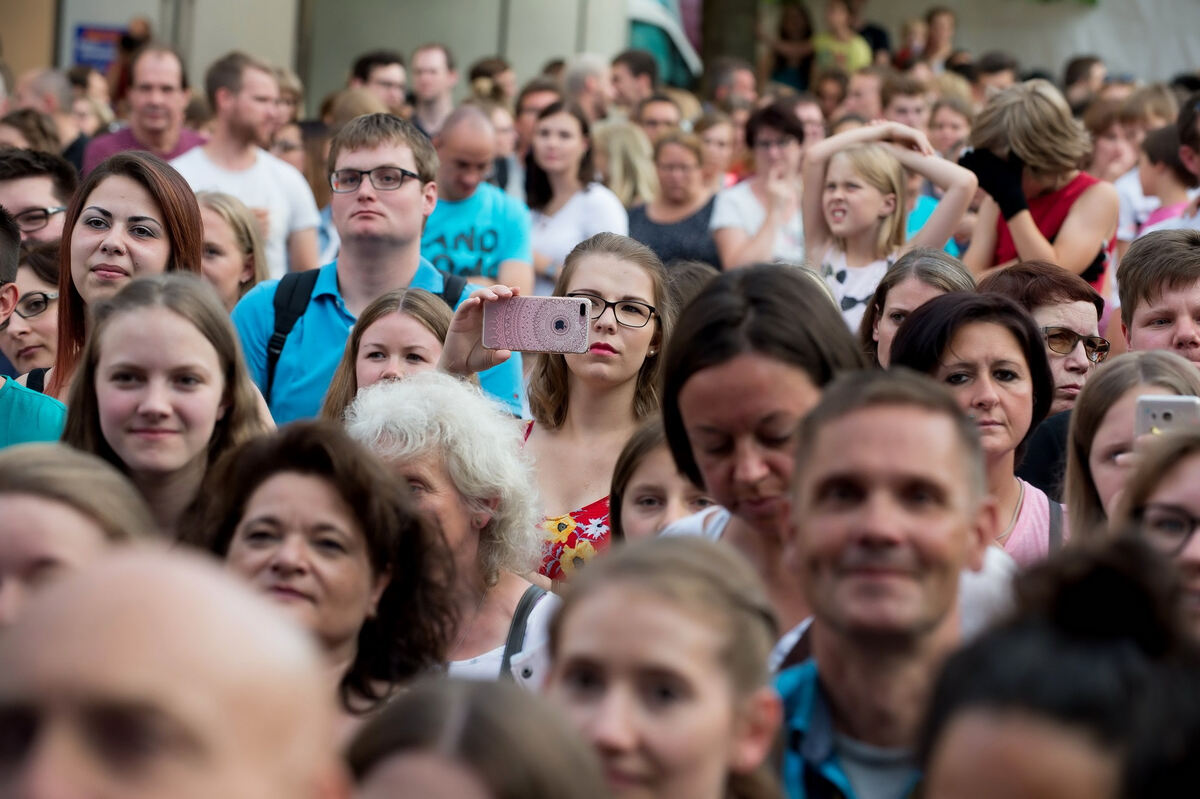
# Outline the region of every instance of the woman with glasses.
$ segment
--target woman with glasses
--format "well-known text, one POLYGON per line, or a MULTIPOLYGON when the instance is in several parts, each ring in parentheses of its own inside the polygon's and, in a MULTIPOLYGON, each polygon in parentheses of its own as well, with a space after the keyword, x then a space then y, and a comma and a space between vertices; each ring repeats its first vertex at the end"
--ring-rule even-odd
POLYGON ((717 194, 710 225, 723 268, 728 269, 757 262, 779 261, 799 265, 805 262, 804 230, 802 217, 800 169, 803 152, 804 131, 790 104, 777 102, 753 113, 746 124, 745 139, 754 156, 755 172, 750 178, 717 194))
POLYGON ((891 366, 908 367, 944 383, 977 426, 984 451, 989 492, 997 503, 1003 531, 995 540, 1021 567, 1031 564, 1060 548, 1065 536, 1065 510, 1041 490, 1015 476, 1015 467, 1023 454, 1030 432, 1044 419, 1053 399, 1054 384, 1041 333, 1033 319, 1012 300, 993 294, 952 293, 936 297, 915 310, 899 328, 891 351, 891 366))
MULTIPOLYGON (((22 253, 15 282, 18 289, 18 302, 14 312, 0 327, 0 349, 21 375, 45 369, 53 364, 57 348, 58 336, 57 304, 60 249, 58 242, 34 245, 22 253)), ((29 388, 41 391, 40 379, 42 372, 38 372, 29 388)))
POLYGON ((1180 572, 1185 617, 1193 635, 1200 638, 1200 538, 1196 534, 1200 526, 1200 439, 1200 429, 1193 428, 1165 434, 1148 448, 1129 479, 1111 525, 1112 531, 1138 530, 1141 538, 1162 554, 1174 560, 1180 572))
POLYGON ((630 236, 648 246, 666 264, 679 260, 701 261, 715 266, 721 264, 709 226, 715 204, 715 195, 704 183, 702 169, 704 150, 699 138, 691 134, 676 131, 668 133, 657 141, 654 150, 654 163, 658 175, 659 193, 651 202, 631 210, 629 216, 630 236))

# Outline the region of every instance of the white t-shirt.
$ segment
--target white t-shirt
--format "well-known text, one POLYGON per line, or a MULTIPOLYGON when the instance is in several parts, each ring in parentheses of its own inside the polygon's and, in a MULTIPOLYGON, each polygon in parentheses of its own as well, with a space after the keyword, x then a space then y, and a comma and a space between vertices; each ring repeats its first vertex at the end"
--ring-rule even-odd
POLYGON ((221 191, 237 197, 250 209, 264 208, 268 211, 269 229, 264 245, 271 278, 278 279, 289 270, 287 240, 292 232, 317 227, 320 223, 319 213, 311 189, 302 174, 294 167, 261 149, 256 150, 256 162, 251 168, 240 171, 227 170, 214 163, 200 146, 169 162, 188 182, 194 191, 221 191))
MULTIPOLYGON (((709 227, 713 232, 723 228, 735 228, 743 230, 748 236, 754 236, 762 226, 766 217, 766 211, 754 194, 748 180, 718 192, 709 227)), ((798 210, 777 232, 772 252, 773 261, 800 266, 805 263, 804 231, 802 213, 798 210)))
MULTIPOLYGON (((510 664, 512 675, 517 683, 534 692, 540 691, 549 666, 548 639, 549 624, 561 604, 561 599, 555 594, 547 593, 541 597, 529 612, 521 651, 511 657, 510 664)), ((448 673, 450 677, 486 681, 493 681, 499 678, 503 660, 504 644, 494 649, 470 659, 448 663, 448 673)))
MULTIPOLYGON (((628 235, 628 214, 618 197, 606 187, 598 183, 592 183, 572 196, 563 207, 550 217, 536 210, 531 212, 531 242, 533 253, 548 257, 556 272, 560 269, 566 257, 576 245, 598 233, 605 232, 628 235)), ((535 295, 549 295, 553 293, 554 281, 539 274, 536 279, 535 295)))
POLYGON ((1119 211, 1116 238, 1121 241, 1134 241, 1141 227, 1152 212, 1159 207, 1160 203, 1157 197, 1148 197, 1143 193, 1140 179, 1139 168, 1135 167, 1115 180, 1113 185, 1117 189, 1119 201, 1119 211))
POLYGON ((844 252, 838 250, 831 245, 822 259, 820 273, 832 293, 845 321, 851 332, 857 334, 866 310, 880 282, 895 259, 894 254, 861 267, 847 267, 844 252))

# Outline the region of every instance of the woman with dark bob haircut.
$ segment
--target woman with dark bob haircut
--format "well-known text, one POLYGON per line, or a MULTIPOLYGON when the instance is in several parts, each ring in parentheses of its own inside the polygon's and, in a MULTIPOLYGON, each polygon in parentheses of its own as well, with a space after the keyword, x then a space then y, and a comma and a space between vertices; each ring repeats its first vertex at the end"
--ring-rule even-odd
POLYGON ((273 435, 256 438, 227 453, 210 473, 205 494, 212 499, 186 539, 225 560, 228 570, 240 575, 291 612, 315 637, 340 677, 339 693, 345 711, 356 714, 368 712, 385 701, 399 684, 442 663, 454 621, 450 594, 450 556, 442 538, 424 523, 413 507, 407 486, 396 480, 376 457, 331 421, 295 422, 273 435))
POLYGON ((684 519, 668 530, 724 539, 749 559, 762 577, 784 629, 792 628, 810 615, 794 574, 784 564, 783 552, 787 534, 786 498, 792 478, 796 426, 819 400, 823 387, 841 372, 863 368, 864 359, 820 277, 810 270, 778 265, 757 265, 722 274, 709 282, 684 310, 665 350, 662 414, 666 437, 678 469, 722 506, 684 519))
POLYGON ((67 210, 62 241, 58 313, 59 340, 55 363, 47 377, 47 393, 63 398, 81 354, 87 331, 88 306, 110 297, 135 277, 174 271, 201 272, 203 228, 196 196, 184 178, 164 161, 149 152, 129 151, 116 154, 96 167, 77 190, 67 210))
POLYGON ((425 765, 434 757, 441 765, 435 773, 440 795, 454 795, 453 785, 480 783, 492 799, 602 799, 609 796, 599 762, 589 745, 570 727, 563 715, 541 698, 510 683, 454 679, 437 679, 421 682, 393 701, 356 734, 345 756, 361 799, 422 795, 433 787, 416 776, 430 773, 425 765))
POLYGON ((997 502, 1005 531, 996 541, 1022 566, 1035 562, 1060 546, 1066 528, 1062 506, 1048 498, 1045 493, 1015 476, 1014 470, 1030 433, 1046 416, 1053 398, 1054 386, 1041 334, 1032 318, 1012 300, 998 295, 953 293, 932 299, 913 312, 897 331, 891 354, 891 366, 904 366, 929 375, 947 386, 978 427, 986 459, 989 491, 997 502))

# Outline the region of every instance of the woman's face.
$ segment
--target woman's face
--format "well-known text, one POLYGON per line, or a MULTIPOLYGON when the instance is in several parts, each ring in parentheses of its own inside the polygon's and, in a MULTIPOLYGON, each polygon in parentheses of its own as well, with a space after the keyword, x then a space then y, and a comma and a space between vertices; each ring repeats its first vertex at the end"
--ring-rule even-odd
POLYGON ((103 529, 94 521, 67 504, 39 496, 18 493, 1 495, 0 502, 5 511, 0 515, 0 629, 11 624, 17 617, 28 596, 61 575, 75 571, 100 557, 109 545, 103 529))
POLYGON ((301 129, 298 125, 288 121, 273 136, 271 147, 272 154, 304 173, 306 168, 306 157, 301 129))
POLYGON ((1136 401, 1139 396, 1158 395, 1174 395, 1173 391, 1155 385, 1141 384, 1128 390, 1113 403, 1105 414, 1093 437, 1088 455, 1088 464, 1096 492, 1106 516, 1111 516, 1123 489, 1131 467, 1128 456, 1133 450, 1136 421, 1136 401))
POLYGON ((966 140, 970 133, 970 124, 967 118, 951 108, 943 107, 938 109, 931 119, 929 139, 931 144, 938 153, 949 153, 966 140))
POLYGON ((70 234, 71 275, 75 288, 87 305, 109 298, 134 277, 165 273, 173 249, 168 238, 162 211, 151 195, 140 183, 121 175, 113 175, 101 181, 87 198, 83 210, 70 234))
POLYGON ((677 470, 668 446, 662 445, 652 450, 644 456, 631 475, 621 499, 621 523, 623 536, 629 540, 652 537, 673 522, 714 505, 714 501, 677 470))
POLYGON ((1196 491, 1200 483, 1200 455, 1192 454, 1179 462, 1162 477, 1157 487, 1147 498, 1144 508, 1144 536, 1160 550, 1173 554, 1182 576, 1184 610, 1193 635, 1200 637, 1200 540, 1192 520, 1200 519, 1200 492, 1196 491), (1177 548, 1187 537, 1181 549, 1177 548))
POLYGON ((766 175, 773 170, 782 170, 786 176, 792 176, 798 173, 803 152, 801 144, 796 138, 776 129, 764 126, 759 128, 755 136, 754 151, 756 174, 766 175))
POLYGON ((71 107, 71 115, 83 134, 89 137, 95 136, 101 125, 101 121, 97 115, 89 99, 81 97, 74 100, 71 107))
POLYGON ((877 314, 872 336, 877 345, 877 360, 881 367, 888 368, 890 361, 890 352, 897 330, 910 313, 930 300, 945 293, 942 289, 924 282, 913 275, 899 282, 888 291, 883 307, 877 314))
POLYGON ((242 285, 253 279, 254 267, 251 256, 245 254, 232 227, 220 214, 208 207, 201 205, 200 209, 204 235, 201 266, 203 277, 215 287, 226 309, 231 311, 240 298, 242 285))
POLYGON ((490 117, 496 136, 496 157, 506 157, 514 153, 516 146, 516 136, 515 123, 512 115, 509 110, 501 106, 497 106, 493 110, 490 117))
POLYGON ((1030 428, 1033 410, 1033 385, 1025 355, 1015 335, 1002 325, 988 322, 977 322, 964 325, 955 333, 934 376, 950 388, 962 409, 976 422, 985 454, 990 458, 1003 456, 1014 452, 1030 428))
MULTIPOLYGON (((1088 358, 1082 340, 1077 343, 1070 353, 1064 355, 1053 350, 1048 345, 1046 349, 1054 380, 1055 392, 1050 411, 1051 415, 1073 408, 1079 393, 1097 365, 1088 358)), ((1032 314, 1039 328, 1064 328, 1080 336, 1098 336, 1098 318, 1096 306, 1086 300, 1042 306, 1034 309, 1032 314)))
POLYGON ((0 350, 16 368, 18 373, 24 374, 35 368, 45 368, 53 365, 58 342, 57 299, 48 298, 58 293, 57 286, 43 282, 29 266, 22 266, 18 270, 15 282, 18 290, 17 310, 10 315, 7 325, 0 333, 0 350), (27 318, 21 314, 34 312, 40 307, 44 309, 27 318))
POLYGON ((1096 175, 1117 177, 1131 169, 1138 161, 1138 152, 1135 146, 1119 123, 1115 123, 1093 137, 1093 150, 1091 166, 1089 171, 1096 175))
POLYGON ((356 385, 360 390, 382 380, 398 379, 435 368, 442 351, 442 341, 420 321, 407 313, 393 312, 380 317, 363 334, 358 347, 355 364, 356 385))
POLYGON ((354 513, 332 484, 325 478, 294 472, 281 472, 265 480, 250 497, 235 530, 226 557, 227 569, 249 580, 260 591, 287 609, 304 627, 314 633, 325 648, 331 650, 355 640, 365 620, 374 613, 387 582, 387 575, 377 575, 371 564, 366 539, 354 513))
POLYGON ((655 307, 658 299, 655 295, 653 278, 642 267, 608 254, 597 254, 582 257, 565 288, 568 296, 585 295, 592 298, 594 315, 599 308, 601 299, 618 304, 607 309, 590 322, 589 349, 585 354, 565 354, 566 365, 572 375, 587 382, 612 386, 636 379, 648 357, 660 357, 659 319, 654 315, 644 327, 630 327, 617 322, 616 313, 624 300, 655 307))
POLYGON ((217 423, 224 417, 227 407, 224 371, 215 347, 189 320, 165 308, 155 307, 125 312, 111 319, 103 328, 94 378, 100 428, 105 440, 133 475, 167 475, 189 468, 204 468, 217 423))
POLYGON ((473 512, 453 481, 440 452, 430 452, 393 462, 392 467, 397 476, 408 485, 418 510, 440 531, 454 555, 456 567, 466 574, 474 574, 479 567, 478 554, 480 532, 491 519, 490 514, 482 511, 473 512))
POLYGON ((721 658, 723 642, 712 621, 645 590, 623 584, 603 588, 579 602, 565 618, 548 683, 548 694, 599 753, 610 788, 619 799, 688 799, 721 796, 744 732, 739 705, 721 658))
POLYGON ((795 434, 800 420, 819 402, 821 391, 801 368, 758 353, 743 353, 725 362, 697 372, 686 380, 679 394, 679 409, 692 451, 708 492, 718 503, 757 529, 776 535, 787 517, 788 493, 794 466, 795 434))
POLYGON ((579 121, 571 114, 564 111, 540 119, 536 124, 532 148, 535 162, 549 174, 576 174, 588 147, 588 140, 583 134, 579 121))
POLYGON ((656 162, 656 169, 660 186, 660 196, 667 204, 682 206, 692 203, 699 197, 702 191, 702 182, 699 160, 693 151, 681 144, 667 144, 661 147, 656 162))
POLYGON ((734 155, 734 130, 732 125, 728 123, 723 123, 714 126, 701 134, 704 156, 703 163, 705 171, 712 175, 723 174, 729 171, 734 155))

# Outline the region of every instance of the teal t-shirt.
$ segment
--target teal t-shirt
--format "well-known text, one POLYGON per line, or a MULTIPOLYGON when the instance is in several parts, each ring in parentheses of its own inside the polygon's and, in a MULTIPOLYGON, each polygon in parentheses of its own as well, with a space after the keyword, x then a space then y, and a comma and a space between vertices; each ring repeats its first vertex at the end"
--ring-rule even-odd
POLYGON ((510 259, 532 264, 529 211, 524 205, 491 184, 481 183, 471 197, 455 202, 439 199, 434 211, 427 219, 421 242, 421 255, 442 272, 466 277, 479 276, 495 280, 501 263, 510 259))
POLYGON ((61 437, 66 417, 66 407, 54 398, 27 388, 9 378, 3 378, 0 388, 0 448, 23 443, 58 441, 61 437))

